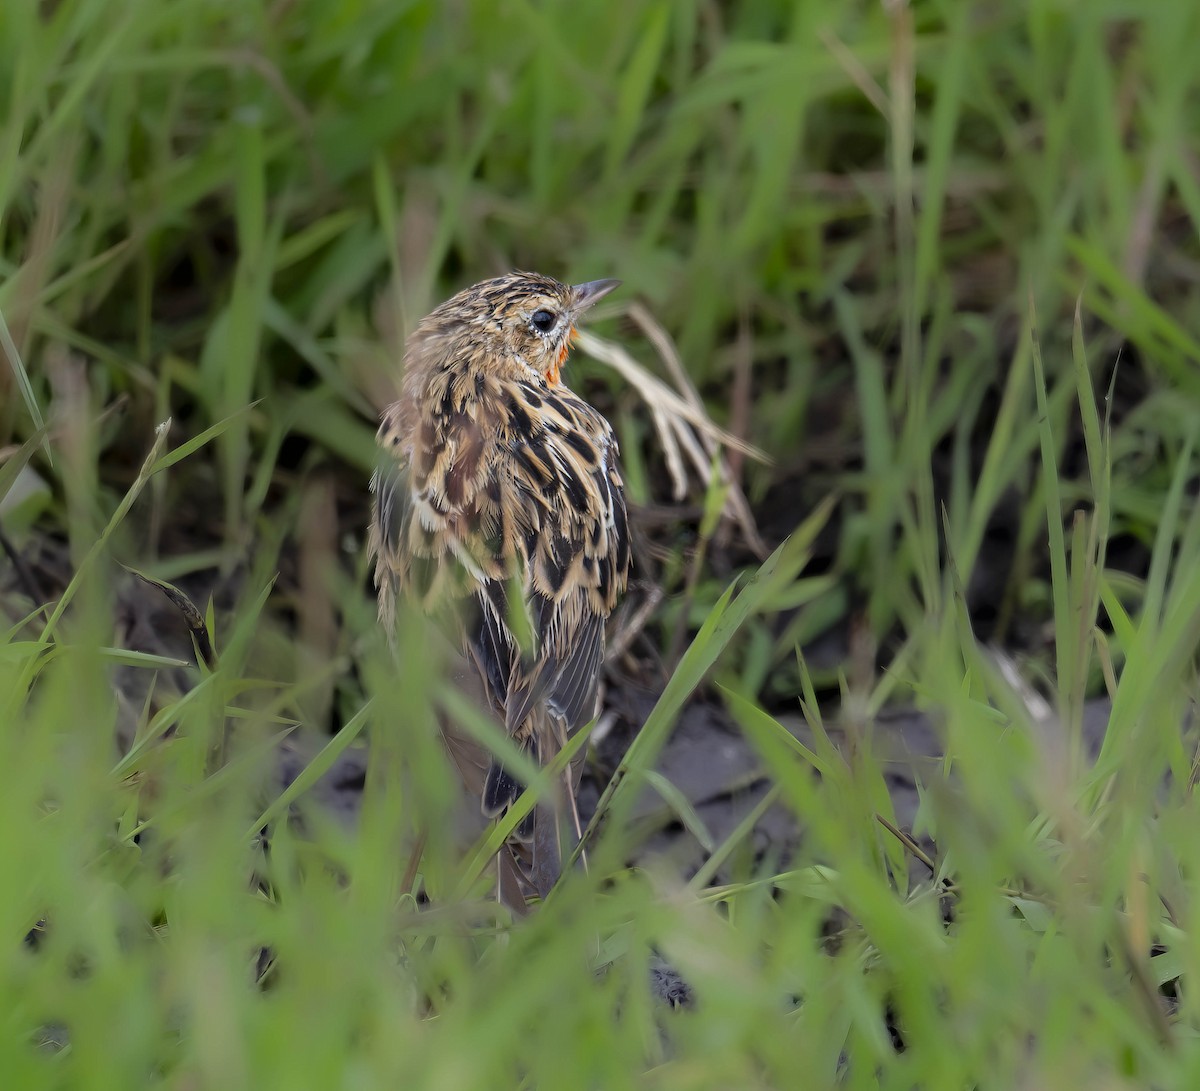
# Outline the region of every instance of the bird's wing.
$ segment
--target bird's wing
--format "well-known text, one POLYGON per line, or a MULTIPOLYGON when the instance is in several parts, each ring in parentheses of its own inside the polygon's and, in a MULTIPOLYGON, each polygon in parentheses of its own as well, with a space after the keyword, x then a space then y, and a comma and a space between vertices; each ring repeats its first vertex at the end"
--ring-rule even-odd
POLYGON ((424 395, 435 409, 426 415, 408 395, 385 410, 377 436, 382 459, 372 484, 375 492, 370 548, 375 556, 381 618, 387 623, 397 595, 407 593, 429 611, 441 611, 465 596, 484 580, 502 578, 511 568, 511 558, 504 555, 497 520, 504 518, 496 490, 496 420, 489 399, 472 400, 467 397, 469 378, 455 371, 439 372, 424 395))
POLYGON ((547 705, 570 729, 587 722, 595 715, 597 689, 603 656, 604 620, 601 616, 593 614, 581 621, 574 643, 565 659, 558 666, 547 696, 547 705))
POLYGON ((534 706, 544 699, 570 731, 591 717, 602 656, 604 623, 626 583, 630 555, 623 490, 616 464, 616 443, 604 418, 568 391, 553 391, 518 383, 506 402, 506 427, 502 430, 507 454, 497 476, 497 512, 488 516, 498 527, 508 555, 520 558, 520 593, 514 597, 512 581, 486 581, 479 590, 479 618, 472 637, 473 648, 511 735, 520 733, 534 706), (514 606, 523 608, 524 618, 513 619, 514 606))
POLYGON ((625 586, 629 564, 629 543, 624 496, 611 429, 598 413, 567 390, 517 383, 491 389, 487 401, 469 409, 451 384, 434 401, 440 410, 427 422, 399 404, 384 415, 378 438, 385 455, 376 476, 371 548, 375 556, 381 614, 387 622, 398 594, 409 589, 428 606, 440 590, 464 604, 461 620, 467 644, 498 712, 503 711, 509 734, 518 734, 534 706, 544 699, 570 731, 591 716, 602 655, 604 622, 625 586))

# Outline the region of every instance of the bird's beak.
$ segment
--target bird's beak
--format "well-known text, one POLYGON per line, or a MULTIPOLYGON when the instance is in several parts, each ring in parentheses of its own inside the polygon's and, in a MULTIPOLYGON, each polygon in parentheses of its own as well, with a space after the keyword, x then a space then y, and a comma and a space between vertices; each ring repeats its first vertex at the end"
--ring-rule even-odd
POLYGON ((601 279, 572 286, 572 292, 575 298, 569 316, 572 321, 556 358, 545 372, 545 378, 552 387, 560 381, 560 370, 566 359, 576 333, 573 319, 591 307, 596 302, 620 285, 621 281, 614 279, 601 279))
POLYGON ((618 279, 599 279, 572 286, 572 290, 575 296, 575 304, 573 311, 577 314, 588 309, 622 283, 618 279))

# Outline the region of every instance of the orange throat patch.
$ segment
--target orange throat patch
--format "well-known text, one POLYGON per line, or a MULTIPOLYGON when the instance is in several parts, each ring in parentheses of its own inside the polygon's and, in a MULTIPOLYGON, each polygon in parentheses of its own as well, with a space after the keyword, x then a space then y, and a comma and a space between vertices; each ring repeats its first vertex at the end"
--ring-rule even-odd
POLYGON ((557 356, 545 373, 545 377, 550 386, 558 385, 560 379, 560 372, 567 359, 571 345, 577 332, 572 328, 569 332, 557 356))

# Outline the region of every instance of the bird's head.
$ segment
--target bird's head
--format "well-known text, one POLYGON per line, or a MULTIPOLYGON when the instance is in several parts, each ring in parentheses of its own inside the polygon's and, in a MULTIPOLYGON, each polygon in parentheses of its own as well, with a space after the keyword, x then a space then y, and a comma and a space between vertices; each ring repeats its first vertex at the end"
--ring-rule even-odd
POLYGON ((579 317, 621 282, 617 280, 603 279, 570 286, 536 273, 516 272, 475 284, 444 303, 426 321, 445 334, 469 340, 473 358, 484 368, 532 379, 541 376, 552 386, 558 383, 560 369, 567 356, 579 317))

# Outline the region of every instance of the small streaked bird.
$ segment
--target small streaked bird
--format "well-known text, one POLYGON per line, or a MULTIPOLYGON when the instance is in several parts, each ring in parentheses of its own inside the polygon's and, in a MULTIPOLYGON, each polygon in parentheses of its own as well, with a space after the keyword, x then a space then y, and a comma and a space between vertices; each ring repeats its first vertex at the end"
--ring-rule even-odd
MULTIPOLYGON (((407 595, 432 614, 449 608, 493 709, 511 737, 536 761, 548 762, 571 732, 594 717, 607 621, 627 583, 630 547, 616 439, 606 419, 560 381, 578 318, 620 282, 604 279, 571 286, 534 273, 515 272, 468 287, 429 313, 407 340, 401 398, 384 411, 378 434, 382 463, 371 484, 375 493, 370 537, 381 620, 390 630, 398 596, 407 595)), ((517 829, 519 839, 532 842, 532 883, 543 897, 558 876, 564 849, 564 824, 578 838, 572 778, 551 805, 539 804, 517 829)), ((498 816, 524 788, 503 765, 492 759, 481 790, 484 814, 498 816)))

